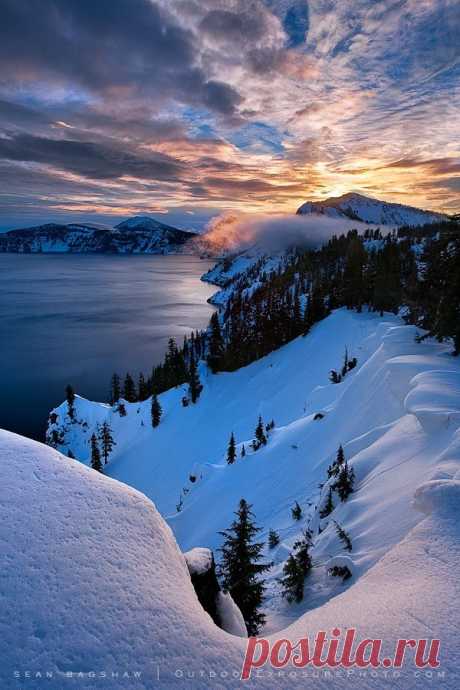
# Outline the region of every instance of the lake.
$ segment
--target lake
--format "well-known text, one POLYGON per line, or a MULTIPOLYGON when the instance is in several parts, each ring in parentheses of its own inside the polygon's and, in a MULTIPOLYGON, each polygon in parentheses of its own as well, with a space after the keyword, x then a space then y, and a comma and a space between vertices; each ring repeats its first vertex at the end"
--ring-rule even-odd
POLYGON ((122 256, 51 254, 32 255, 0 254, 0 427, 43 441, 49 411, 64 399, 64 387, 71 382, 77 393, 94 400, 107 401, 111 374, 115 371, 123 375, 128 371, 136 378, 141 370, 149 375, 152 366, 162 361, 169 336, 175 337, 180 345, 184 335, 206 326, 214 309, 206 301, 218 289, 200 281, 201 275, 212 265, 211 261, 188 256, 122 256))

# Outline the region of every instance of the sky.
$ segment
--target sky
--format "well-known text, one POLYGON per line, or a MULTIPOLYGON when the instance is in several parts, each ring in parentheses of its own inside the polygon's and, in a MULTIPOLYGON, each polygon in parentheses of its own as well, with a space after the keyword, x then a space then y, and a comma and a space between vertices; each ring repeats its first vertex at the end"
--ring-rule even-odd
POLYGON ((451 213, 460 211, 460 3, 456 0, 96 0, 0 0, 0 228, 17 227, 41 222, 95 220, 112 224, 137 213, 150 215, 183 228, 197 229, 221 212, 293 213, 304 200, 318 200, 352 191, 383 199, 451 213))

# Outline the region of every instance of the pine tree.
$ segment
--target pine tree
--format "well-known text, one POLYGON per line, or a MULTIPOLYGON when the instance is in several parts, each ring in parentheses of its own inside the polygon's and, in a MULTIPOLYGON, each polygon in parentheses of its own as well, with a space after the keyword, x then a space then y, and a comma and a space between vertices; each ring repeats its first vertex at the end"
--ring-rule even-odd
POLYGON ((311 532, 307 529, 301 539, 294 544, 293 550, 286 562, 283 568, 283 578, 281 578, 282 591, 282 595, 290 604, 295 600, 298 604, 302 601, 304 593, 304 582, 312 567, 312 560, 309 552, 312 545, 311 536, 311 532))
POLYGON ((341 468, 337 479, 332 488, 336 490, 342 502, 344 502, 353 491, 354 487, 354 472, 353 468, 349 469, 347 461, 345 461, 341 468))
POLYGON ((207 359, 208 364, 214 374, 221 369, 225 348, 219 321, 218 313, 214 312, 210 320, 210 325, 211 333, 209 339, 209 351, 207 359))
POLYGON ((202 390, 202 386, 200 380, 193 353, 192 353, 190 358, 189 379, 189 392, 192 403, 196 403, 199 397, 202 390))
POLYGON ((294 506, 291 510, 292 516, 294 520, 300 520, 302 516, 302 510, 298 502, 296 501, 294 506))
POLYGON ((121 389, 120 378, 115 372, 112 376, 110 390, 110 404, 113 405, 118 402, 121 396, 121 389))
POLYGON ((272 564, 260 562, 262 558, 263 543, 254 541, 255 536, 262 530, 254 524, 252 508, 243 498, 236 513, 237 518, 232 524, 230 528, 221 532, 224 542, 221 549, 222 557, 220 568, 220 573, 224 589, 229 592, 242 613, 249 636, 256 636, 265 621, 265 616, 260 610, 264 598, 265 582, 259 577, 270 568, 272 564))
POLYGON ((241 456, 243 459, 246 455, 246 451, 244 443, 242 446, 241 452, 241 456))
POLYGON ((138 401, 142 401, 146 400, 149 396, 149 389, 144 377, 143 373, 140 373, 138 383, 138 401))
POLYGON ((348 354, 348 350, 349 349, 345 348, 344 360, 341 372, 342 378, 345 377, 348 371, 349 363, 348 354))
POLYGON ((137 401, 137 397, 135 385, 131 375, 127 373, 125 378, 123 396, 125 400, 132 403, 137 401))
POLYGON ((329 487, 327 500, 322 509, 320 510, 319 515, 321 519, 325 518, 333 512, 334 508, 332 497, 332 491, 331 487, 329 487))
POLYGON ((104 464, 108 464, 108 458, 113 449, 113 447, 116 443, 113 438, 112 433, 111 427, 107 421, 105 421, 102 426, 99 437, 100 441, 101 441, 102 455, 104 459, 104 464))
POLYGON ((263 421, 261 416, 259 416, 258 423, 255 430, 255 438, 259 447, 262 445, 266 445, 267 443, 267 439, 265 434, 263 421))
POLYGON ((91 465, 93 469, 101 473, 103 472, 100 452, 97 439, 95 434, 93 433, 91 437, 91 465))
POLYGON ((300 569, 294 554, 290 554, 283 567, 283 576, 280 580, 282 587, 282 595, 290 603, 295 601, 298 603, 302 602, 304 591, 304 577, 300 570, 300 569))
POLYGON ((162 414, 162 409, 156 394, 152 395, 151 408, 151 421, 154 428, 159 426, 162 414))
POLYGON ((337 454, 336 458, 333 463, 329 466, 328 471, 328 476, 329 478, 333 477, 337 477, 339 473, 341 468, 345 461, 344 451, 342 445, 340 445, 337 454))
POLYGON ((119 402, 117 408, 118 414, 119 412, 120 417, 124 417, 127 416, 126 408, 124 404, 125 403, 119 402))
POLYGON ((68 384, 65 390, 67 403, 68 405, 68 414, 71 419, 75 418, 74 417, 74 411, 75 413, 74 407, 75 395, 74 390, 70 384, 68 384))
POLYGON ((235 461, 237 456, 236 451, 236 447, 235 438, 233 433, 232 431, 230 438, 228 447, 227 452, 227 463, 232 465, 235 461))
POLYGON ((335 521, 334 522, 337 533, 344 546, 346 550, 351 552, 352 550, 352 544, 351 539, 348 533, 335 521))
POLYGON ((269 548, 272 549, 276 547, 280 542, 280 538, 278 533, 274 530, 270 529, 269 533, 268 542, 269 548))
POLYGON ((336 371, 331 369, 329 378, 332 383, 337 384, 341 382, 342 380, 342 376, 336 371))

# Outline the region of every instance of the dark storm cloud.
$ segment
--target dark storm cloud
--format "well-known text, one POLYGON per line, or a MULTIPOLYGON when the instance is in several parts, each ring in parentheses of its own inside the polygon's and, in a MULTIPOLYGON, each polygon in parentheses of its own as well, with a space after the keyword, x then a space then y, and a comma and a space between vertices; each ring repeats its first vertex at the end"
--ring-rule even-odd
POLYGON ((0 158, 15 161, 26 161, 44 164, 93 179, 114 179, 124 176, 171 181, 177 180, 184 172, 184 166, 173 157, 158 153, 145 153, 123 149, 120 145, 115 148, 98 142, 40 137, 20 132, 7 138, 0 138, 0 158))
POLYGON ((209 81, 198 64, 199 48, 192 33, 179 25, 163 10, 149 0, 64 0, 30 0, 26 3, 15 0, 2 0, 2 11, 0 29, 0 68, 3 73, 0 82, 6 83, 12 80, 27 82, 38 80, 69 86, 73 84, 102 95, 118 87, 128 88, 132 95, 154 95, 158 101, 169 97, 185 103, 199 104, 224 115, 232 114, 240 99, 234 89, 222 82, 209 81))
POLYGON ((46 114, 20 104, 0 99, 0 126, 3 124, 13 125, 23 127, 38 125, 47 125, 50 121, 46 114))

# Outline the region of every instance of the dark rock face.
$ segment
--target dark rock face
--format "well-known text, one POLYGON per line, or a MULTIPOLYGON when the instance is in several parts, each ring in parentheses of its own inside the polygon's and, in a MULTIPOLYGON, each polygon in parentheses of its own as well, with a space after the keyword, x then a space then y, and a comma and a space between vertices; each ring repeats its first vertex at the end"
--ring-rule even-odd
POLYGON ((217 603, 218 595, 221 590, 218 582, 216 574, 214 558, 212 558, 211 565, 209 569, 204 572, 195 572, 189 568, 192 583, 196 592, 198 598, 203 608, 211 617, 216 625, 222 628, 222 622, 217 610, 217 603))

